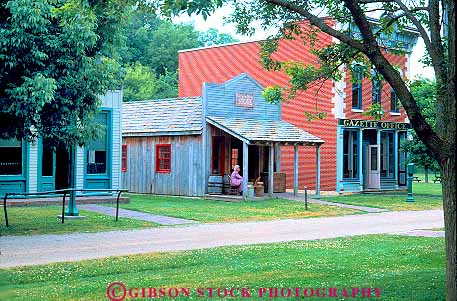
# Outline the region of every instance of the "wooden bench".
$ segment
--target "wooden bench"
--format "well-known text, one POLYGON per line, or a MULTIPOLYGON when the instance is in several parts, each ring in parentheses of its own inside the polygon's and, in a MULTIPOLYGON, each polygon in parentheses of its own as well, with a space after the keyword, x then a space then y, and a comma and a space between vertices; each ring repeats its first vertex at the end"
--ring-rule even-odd
POLYGON ((216 188, 220 189, 220 192, 208 192, 208 194, 224 194, 235 195, 239 195, 239 192, 237 187, 232 187, 230 184, 230 176, 228 175, 224 175, 221 182, 208 181, 208 188, 216 188), (227 182, 226 178, 227 179, 229 180, 227 182))

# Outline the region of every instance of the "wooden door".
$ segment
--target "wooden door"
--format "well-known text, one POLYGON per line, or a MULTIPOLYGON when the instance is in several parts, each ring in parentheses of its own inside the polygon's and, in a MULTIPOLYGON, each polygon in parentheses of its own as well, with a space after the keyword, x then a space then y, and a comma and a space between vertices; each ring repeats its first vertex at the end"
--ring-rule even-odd
POLYGON ((368 150, 368 185, 368 189, 380 189, 380 157, 379 146, 377 145, 369 145, 368 150))

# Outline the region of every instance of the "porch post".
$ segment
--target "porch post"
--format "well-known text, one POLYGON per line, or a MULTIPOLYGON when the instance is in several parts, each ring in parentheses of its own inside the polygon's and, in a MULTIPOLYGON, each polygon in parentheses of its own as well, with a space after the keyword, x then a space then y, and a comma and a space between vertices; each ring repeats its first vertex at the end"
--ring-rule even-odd
POLYGON ((269 197, 272 197, 273 196, 274 186, 273 188, 274 182, 273 182, 274 164, 273 166, 274 160, 274 145, 272 144, 268 147, 270 148, 269 155, 269 160, 268 179, 268 193, 269 197))
POLYGON ((275 163, 276 167, 276 172, 280 172, 281 170, 281 147, 279 143, 276 143, 275 148, 275 153, 276 159, 275 163))
POLYGON ((320 145, 317 145, 316 148, 316 191, 315 196, 316 198, 320 198, 320 145))
POLYGON ((296 143, 294 146, 294 196, 297 196, 298 194, 298 146, 296 143))
POLYGON ((364 129, 360 128, 358 134, 358 167, 359 185, 359 190, 362 191, 363 191, 364 186, 363 169, 363 130, 364 129))
POLYGON ((247 199, 248 193, 248 144, 245 142, 243 142, 243 164, 242 168, 243 172, 243 184, 242 182, 243 188, 243 199, 247 199))
POLYGON ((399 161, 399 157, 398 156, 400 147, 399 142, 398 135, 398 131, 395 131, 394 136, 394 162, 395 184, 395 189, 399 189, 398 180, 399 161))

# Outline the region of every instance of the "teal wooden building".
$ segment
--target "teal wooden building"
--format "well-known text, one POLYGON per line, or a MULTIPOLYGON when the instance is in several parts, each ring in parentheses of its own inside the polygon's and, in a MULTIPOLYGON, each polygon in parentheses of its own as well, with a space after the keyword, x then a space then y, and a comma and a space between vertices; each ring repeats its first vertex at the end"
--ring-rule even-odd
MULTIPOLYGON (((295 158, 293 186, 296 194, 298 190, 298 147, 311 147, 316 149, 316 161, 320 160, 319 146, 325 141, 281 119, 281 105, 267 103, 261 94, 264 89, 259 83, 246 73, 242 73, 232 79, 222 83, 203 83, 200 97, 196 97, 132 102, 123 104, 122 141, 122 186, 132 192, 178 195, 201 196, 219 189, 211 186, 211 182, 223 183, 224 177, 232 172, 234 165, 240 165, 243 178, 243 193, 246 198, 248 181, 262 177, 268 192, 273 194, 274 174, 280 171, 281 162, 280 151, 282 145, 294 148, 295 158)), ((317 163, 316 186, 320 185, 320 164, 317 163)))
MULTIPOLYGON (((68 167, 69 155, 65 147, 54 151, 40 139, 31 143, 24 141, 0 139, 0 196, 7 192, 34 192, 68 188, 68 180, 69 172, 68 167)), ((97 189, 101 188, 116 189, 120 188, 121 128, 122 90, 111 91, 101 97, 102 104, 96 117, 97 121, 102 125, 102 132, 99 138, 86 146, 77 148, 76 159, 77 170, 76 177, 76 189, 97 189)))

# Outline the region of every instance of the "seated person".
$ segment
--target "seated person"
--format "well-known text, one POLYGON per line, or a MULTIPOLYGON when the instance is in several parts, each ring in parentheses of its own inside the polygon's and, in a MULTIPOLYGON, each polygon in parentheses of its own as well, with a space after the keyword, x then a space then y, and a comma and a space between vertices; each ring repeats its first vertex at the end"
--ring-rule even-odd
POLYGON ((239 165, 235 165, 234 168, 234 170, 231 175, 231 179, 230 183, 231 187, 236 188, 237 188, 240 193, 242 193, 243 187, 242 182, 243 184, 243 177, 239 175, 240 167, 239 165))

